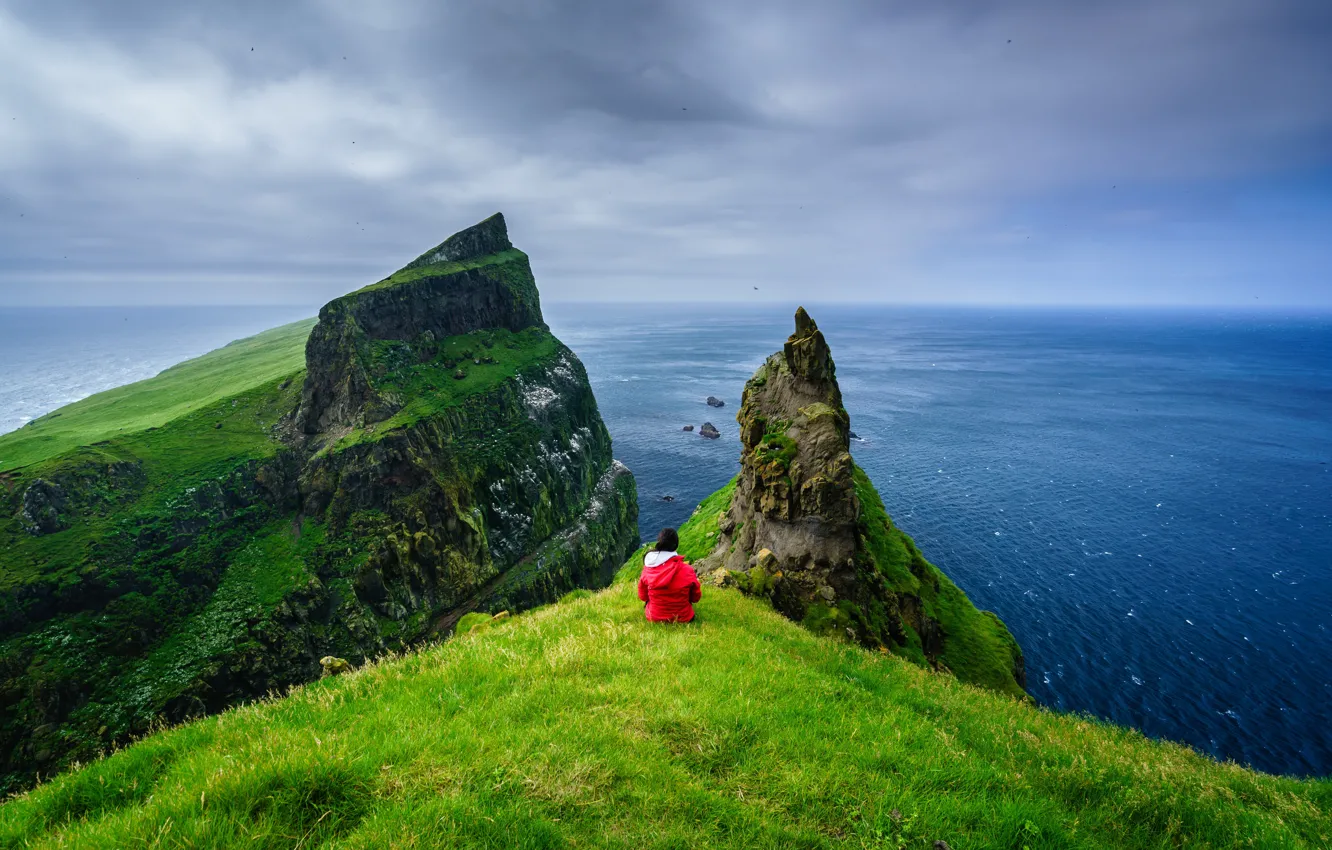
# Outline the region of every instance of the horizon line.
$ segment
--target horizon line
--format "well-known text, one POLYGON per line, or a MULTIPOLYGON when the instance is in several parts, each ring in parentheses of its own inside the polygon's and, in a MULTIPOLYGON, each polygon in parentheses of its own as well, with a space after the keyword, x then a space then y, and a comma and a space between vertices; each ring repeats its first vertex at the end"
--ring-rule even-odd
MULTIPOLYGON (((1294 311, 1303 313, 1318 312, 1332 313, 1332 303, 1304 303, 1296 302, 1264 303, 1222 302, 1213 304, 1132 302, 942 302, 867 300, 863 301, 841 300, 832 301, 791 299, 754 301, 750 300, 628 300, 575 299, 542 299, 542 306, 615 306, 638 307, 644 306, 701 307, 784 307, 791 304, 811 304, 822 308, 855 307, 999 310, 1111 310, 1194 312, 1217 311, 1262 312, 1294 311)), ((0 310, 125 309, 281 309, 318 311, 328 301, 296 303, 190 303, 170 302, 148 303, 38 304, 0 304, 0 310)))

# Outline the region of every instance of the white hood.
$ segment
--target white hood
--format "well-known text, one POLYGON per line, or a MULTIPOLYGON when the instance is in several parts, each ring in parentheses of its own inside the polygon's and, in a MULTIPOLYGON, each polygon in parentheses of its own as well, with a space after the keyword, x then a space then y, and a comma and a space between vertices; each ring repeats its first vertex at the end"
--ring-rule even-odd
POLYGON ((647 568, 659 566, 672 558, 677 556, 678 553, 674 551, 657 551, 653 550, 646 553, 644 557, 644 563, 647 568))

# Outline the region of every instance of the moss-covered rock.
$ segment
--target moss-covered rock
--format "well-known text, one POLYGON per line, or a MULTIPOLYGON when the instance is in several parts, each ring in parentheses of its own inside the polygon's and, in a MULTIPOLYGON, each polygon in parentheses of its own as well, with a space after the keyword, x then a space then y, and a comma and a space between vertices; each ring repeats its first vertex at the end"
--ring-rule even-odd
POLYGON ((747 384, 738 416, 742 445, 741 466, 726 508, 705 529, 689 528, 689 534, 708 543, 703 569, 716 571, 714 583, 770 599, 779 611, 817 632, 850 638, 869 646, 885 648, 925 665, 953 671, 959 678, 1016 695, 1024 694, 1025 674, 1021 651, 999 618, 977 610, 960 590, 921 555, 908 536, 893 526, 875 489, 849 454, 849 423, 827 341, 803 307, 796 313, 795 330, 781 351, 769 357, 747 384))

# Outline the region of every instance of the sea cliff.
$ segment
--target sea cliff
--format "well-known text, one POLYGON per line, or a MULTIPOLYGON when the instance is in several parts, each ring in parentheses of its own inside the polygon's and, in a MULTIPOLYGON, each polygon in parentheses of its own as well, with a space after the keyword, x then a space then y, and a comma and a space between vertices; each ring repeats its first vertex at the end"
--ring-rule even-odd
POLYGON ((172 420, 41 455, 43 435, 81 416, 77 405, 0 439, 0 454, 32 461, 0 470, 0 790, 14 790, 166 722, 177 722, 318 677, 321 656, 336 655, 357 663, 447 632, 470 610, 519 609, 551 601, 573 588, 603 586, 638 542, 634 477, 611 455, 611 443, 581 363, 545 326, 528 258, 510 244, 503 217, 498 214, 452 237, 389 277, 327 304, 314 326, 293 326, 286 335, 308 333, 304 362, 292 361, 288 373, 247 383, 246 345, 210 355, 210 376, 222 369, 237 390, 216 398, 185 380, 176 392, 200 396, 172 420))

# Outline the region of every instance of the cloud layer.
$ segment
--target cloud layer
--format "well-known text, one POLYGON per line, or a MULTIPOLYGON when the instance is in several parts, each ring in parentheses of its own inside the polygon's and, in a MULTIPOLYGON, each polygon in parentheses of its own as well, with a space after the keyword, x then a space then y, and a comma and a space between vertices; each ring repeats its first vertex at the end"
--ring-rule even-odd
POLYGON ((387 273, 455 229, 503 209, 515 241, 530 253, 547 299, 682 300, 751 298, 1007 303, 1244 303, 1332 305, 1332 85, 1332 7, 1317 0, 1134 0, 1098 3, 676 3, 498 0, 459 3, 385 2, 65 4, 20 0, 0 9, 0 303, 316 303, 387 273))

